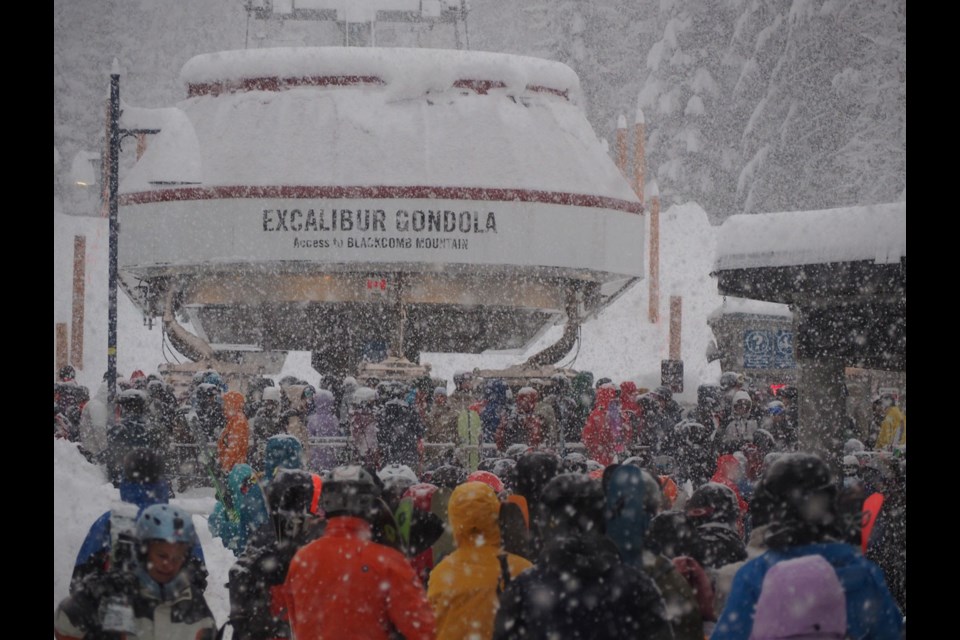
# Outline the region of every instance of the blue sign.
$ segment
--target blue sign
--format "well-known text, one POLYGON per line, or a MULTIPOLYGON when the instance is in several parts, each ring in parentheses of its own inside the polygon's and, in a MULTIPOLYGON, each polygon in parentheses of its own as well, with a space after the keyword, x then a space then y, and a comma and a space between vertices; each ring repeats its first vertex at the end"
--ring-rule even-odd
POLYGON ((775 331, 774 346, 774 368, 796 368, 796 363, 794 356, 794 334, 792 330, 779 329, 775 331))
POLYGON ((744 356, 743 365, 745 369, 775 369, 796 368, 793 349, 793 331, 781 329, 776 330, 764 329, 750 329, 744 331, 744 356))

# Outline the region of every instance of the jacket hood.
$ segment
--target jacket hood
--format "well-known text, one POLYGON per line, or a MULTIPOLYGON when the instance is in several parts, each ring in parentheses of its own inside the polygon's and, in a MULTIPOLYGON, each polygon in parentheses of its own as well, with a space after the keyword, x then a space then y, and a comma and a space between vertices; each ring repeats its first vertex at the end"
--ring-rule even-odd
POLYGON ((224 414, 228 417, 242 415, 244 410, 245 398, 241 393, 235 391, 231 391, 223 395, 223 406, 224 414))
POLYGON ((594 378, 592 372, 579 372, 574 378, 571 385, 575 392, 579 394, 589 390, 593 386, 594 378))
POLYGON ((480 482, 467 482, 456 487, 450 497, 448 505, 448 516, 454 539, 458 548, 465 548, 485 546, 499 547, 501 542, 499 526, 499 517, 500 503, 493 489, 487 484, 480 482))
POLYGON ((141 511, 148 506, 155 504, 167 504, 171 491, 170 486, 168 481, 164 480, 156 483, 143 483, 121 482, 119 488, 121 501, 137 505, 141 511))
POLYGON ((227 487, 233 496, 237 496, 241 494, 242 486, 253 476, 254 472, 253 468, 249 464, 243 463, 237 463, 229 473, 227 479, 227 487))
POLYGON ((605 385, 599 388, 596 393, 595 409, 606 410, 612 401, 616 398, 617 392, 617 388, 612 385, 609 386, 605 385))
POLYGON ((543 566, 548 570, 560 571, 584 578, 593 578, 605 574, 621 562, 617 546, 609 537, 595 532, 573 534, 556 536, 545 541, 538 566, 543 566))
POLYGON ((273 478, 278 468, 298 469, 302 468, 302 457, 303 447, 297 438, 288 434, 281 434, 269 438, 265 447, 264 460, 265 477, 269 480, 273 478))

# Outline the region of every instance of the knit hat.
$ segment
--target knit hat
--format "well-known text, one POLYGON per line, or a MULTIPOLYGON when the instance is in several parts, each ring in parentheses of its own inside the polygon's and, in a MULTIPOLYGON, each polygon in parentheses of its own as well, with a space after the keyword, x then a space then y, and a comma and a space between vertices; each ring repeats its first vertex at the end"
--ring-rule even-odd
POLYGON ((781 561, 769 569, 764 579, 760 596, 756 605, 753 627, 749 640, 775 640, 788 638, 792 640, 831 639, 842 640, 845 636, 847 625, 845 593, 834 569, 826 559, 818 555, 808 555, 796 559, 781 561))

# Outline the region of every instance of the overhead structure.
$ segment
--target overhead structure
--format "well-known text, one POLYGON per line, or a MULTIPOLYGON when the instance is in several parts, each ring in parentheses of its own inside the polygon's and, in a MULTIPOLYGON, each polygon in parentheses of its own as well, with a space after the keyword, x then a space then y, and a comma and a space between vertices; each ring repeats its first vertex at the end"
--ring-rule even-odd
POLYGON ((843 388, 845 366, 906 372, 906 202, 818 211, 731 216, 720 228, 715 272, 719 294, 787 304, 794 310, 794 347, 801 393, 800 420, 809 445, 815 447, 838 435, 845 415, 843 388))
MULTIPOLYGON (((567 65, 535 58, 470 51, 325 47, 245 50, 203 55, 191 59, 180 72, 189 97, 164 111, 162 128, 120 187, 120 277, 122 287, 148 317, 163 317, 166 330, 195 357, 238 362, 289 350, 310 350, 318 371, 348 371, 359 362, 394 355, 416 360, 420 351, 469 352, 524 348, 556 322, 575 324, 602 308, 644 274, 643 206, 604 149, 582 112, 579 79, 567 65)), ((558 360, 570 349, 557 349, 537 361, 558 360)))

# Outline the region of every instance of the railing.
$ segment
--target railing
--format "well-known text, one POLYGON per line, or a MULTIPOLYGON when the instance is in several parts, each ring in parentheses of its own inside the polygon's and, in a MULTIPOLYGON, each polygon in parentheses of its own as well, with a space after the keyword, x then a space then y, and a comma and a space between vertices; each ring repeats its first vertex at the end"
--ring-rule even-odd
MULTIPOLYGON (((203 467, 201 452, 202 445, 189 443, 172 443, 171 448, 171 458, 167 464, 168 473, 178 491, 183 491, 191 487, 201 486, 210 487, 212 483, 207 471, 203 467)), ((310 461, 318 454, 329 452, 338 465, 363 463, 350 437, 312 437, 306 444, 303 458, 305 467, 308 471, 315 472, 320 470, 311 468, 310 461)), ((458 445, 453 442, 424 442, 420 468, 414 470, 419 475, 425 470, 424 459, 437 458, 428 453, 440 453, 453 449, 461 461, 467 460, 472 452, 482 449, 480 459, 499 457, 495 443, 484 443, 480 445, 458 445)), ((585 453, 585 446, 579 442, 565 444, 566 453, 585 453)), ((205 444, 207 453, 215 460, 217 449, 216 441, 211 441, 205 444)), ((326 459, 330 457, 320 455, 326 459)))

